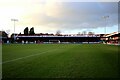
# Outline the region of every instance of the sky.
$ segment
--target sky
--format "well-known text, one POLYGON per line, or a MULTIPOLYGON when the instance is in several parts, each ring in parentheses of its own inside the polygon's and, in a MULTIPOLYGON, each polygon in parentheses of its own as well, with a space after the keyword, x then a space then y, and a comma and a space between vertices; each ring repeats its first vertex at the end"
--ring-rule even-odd
POLYGON ((10 34, 14 33, 14 22, 10 20, 13 19, 17 19, 19 20, 15 22, 15 33, 23 33, 24 28, 27 27, 30 29, 32 27, 34 27, 35 31, 35 33, 56 33, 56 31, 60 30, 62 34, 78 34, 76 33, 85 31, 87 32, 91 31, 97 34, 101 34, 105 33, 105 26, 106 28, 106 33, 110 33, 118 31, 118 0, 107 0, 104 2, 105 0, 88 0, 84 0, 84 2, 80 0, 0 0, 0 30, 3 30, 10 34), (103 17, 104 16, 108 16, 110 17, 105 20, 103 17))

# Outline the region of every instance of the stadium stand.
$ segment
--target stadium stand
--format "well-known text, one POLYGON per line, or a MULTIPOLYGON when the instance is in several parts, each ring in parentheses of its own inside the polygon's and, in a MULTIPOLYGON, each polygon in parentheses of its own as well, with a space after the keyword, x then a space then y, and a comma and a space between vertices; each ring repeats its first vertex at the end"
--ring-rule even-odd
POLYGON ((16 42, 21 43, 22 43, 23 40, 26 44, 26 40, 29 44, 30 42, 43 43, 99 43, 100 41, 100 35, 99 34, 95 35, 74 35, 76 34, 72 35, 61 35, 57 36, 59 35, 49 34, 39 34, 29 35, 20 34, 16 35, 16 42))
MULTIPOLYGON (((83 35, 71 34, 67 35, 69 34, 59 35, 52 34, 44 33, 46 34, 41 33, 32 35, 16 34, 15 35, 15 43, 23 43, 21 44, 30 43, 39 43, 37 44, 44 43, 88 43, 86 44, 90 43, 88 44, 97 43, 101 43, 115 45, 120 45, 120 33, 116 32, 112 32, 114 33, 106 34, 101 34, 87 35, 89 34, 83 35)), ((13 37, 14 35, 13 33, 10 38, 9 38, 7 33, 3 31, 0 31, 0 43, 6 43, 10 42, 8 43, 13 43, 14 41, 13 37)))
POLYGON ((116 32, 113 32, 113 33, 106 35, 105 34, 107 44, 118 45, 120 45, 120 33, 116 32))

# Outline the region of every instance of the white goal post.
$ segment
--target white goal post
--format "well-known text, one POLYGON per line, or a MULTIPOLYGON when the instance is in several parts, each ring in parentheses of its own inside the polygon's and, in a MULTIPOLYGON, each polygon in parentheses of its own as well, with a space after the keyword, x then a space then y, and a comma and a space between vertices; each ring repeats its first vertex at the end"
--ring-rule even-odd
POLYGON ((49 40, 49 43, 60 43, 60 40, 49 40))

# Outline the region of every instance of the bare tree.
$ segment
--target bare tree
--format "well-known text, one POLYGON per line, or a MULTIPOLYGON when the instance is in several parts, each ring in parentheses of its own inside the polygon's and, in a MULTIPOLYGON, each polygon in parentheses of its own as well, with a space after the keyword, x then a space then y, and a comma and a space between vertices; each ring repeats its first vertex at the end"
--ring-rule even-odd
POLYGON ((83 31, 82 34, 85 35, 88 33, 85 31, 83 31))
POLYGON ((59 35, 57 36, 61 35, 61 31, 59 30, 57 30, 56 33, 56 35, 59 35))
POLYGON ((81 35, 81 33, 79 31, 77 35, 81 35))

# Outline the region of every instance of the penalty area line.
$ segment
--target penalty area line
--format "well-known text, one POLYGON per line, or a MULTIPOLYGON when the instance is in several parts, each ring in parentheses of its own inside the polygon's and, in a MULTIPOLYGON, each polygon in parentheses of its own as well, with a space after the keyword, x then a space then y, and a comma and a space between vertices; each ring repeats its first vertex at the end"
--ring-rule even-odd
POLYGON ((50 50, 36 54, 23 57, 18 58, 11 60, 5 61, 1 63, 0 64, 0 65, 3 64, 15 61, 28 58, 31 57, 43 54, 49 52, 51 52, 56 50, 58 49, 53 49, 55 50, 50 50))

